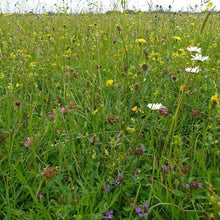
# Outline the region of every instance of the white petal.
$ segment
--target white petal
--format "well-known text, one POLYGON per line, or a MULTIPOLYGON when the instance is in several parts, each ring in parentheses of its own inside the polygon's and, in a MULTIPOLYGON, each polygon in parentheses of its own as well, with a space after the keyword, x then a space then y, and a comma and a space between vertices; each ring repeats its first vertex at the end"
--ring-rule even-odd
POLYGON ((153 110, 157 110, 161 108, 163 105, 160 103, 150 103, 146 106, 153 110))

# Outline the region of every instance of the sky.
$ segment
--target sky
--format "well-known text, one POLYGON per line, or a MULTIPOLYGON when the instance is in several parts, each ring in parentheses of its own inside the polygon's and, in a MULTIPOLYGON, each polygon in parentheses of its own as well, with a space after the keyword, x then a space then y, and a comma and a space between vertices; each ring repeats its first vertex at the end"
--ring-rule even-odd
MULTIPOLYGON (((68 12, 73 13, 79 13, 88 11, 97 12, 105 12, 109 10, 120 9, 120 4, 121 0, 0 0, 0 13, 26 13, 30 11, 37 13, 41 13, 50 11, 55 12, 59 11, 63 7, 69 7, 68 12), (55 3, 58 6, 54 6, 55 3)), ((127 0, 127 8, 133 10, 149 11, 149 9, 154 10, 156 9, 156 5, 162 5, 163 9, 168 10, 169 5, 171 5, 173 11, 199 11, 203 10, 206 6, 201 4, 208 0, 127 0)), ((220 0, 212 0, 213 4, 216 7, 213 9, 220 11, 220 0)))

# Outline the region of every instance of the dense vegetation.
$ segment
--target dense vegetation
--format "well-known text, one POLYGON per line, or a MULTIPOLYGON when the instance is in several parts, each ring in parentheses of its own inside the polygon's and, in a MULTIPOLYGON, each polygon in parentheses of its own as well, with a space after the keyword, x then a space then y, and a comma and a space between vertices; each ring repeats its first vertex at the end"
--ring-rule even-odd
POLYGON ((220 121, 219 93, 220 77, 220 14, 212 12, 208 18, 206 12, 198 14, 182 13, 154 13, 91 15, 46 14, 42 15, 0 15, 0 22, 0 155, 0 219, 135 219, 144 218, 161 220, 168 219, 220 219, 220 171, 220 151, 219 147, 220 121))

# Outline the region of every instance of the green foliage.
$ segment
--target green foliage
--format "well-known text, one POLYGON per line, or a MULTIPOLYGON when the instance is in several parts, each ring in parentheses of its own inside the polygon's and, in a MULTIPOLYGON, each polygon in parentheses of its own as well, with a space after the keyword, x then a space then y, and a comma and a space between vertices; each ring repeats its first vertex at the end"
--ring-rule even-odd
POLYGON ((219 170, 219 119, 220 25, 219 13, 209 13, 209 23, 204 22, 207 14, 173 13, 139 13, 133 14, 110 13, 105 15, 81 15, 53 14, 35 15, 29 14, 0 16, 0 144, 0 219, 98 219, 109 210, 113 211, 114 219, 138 219, 138 205, 150 219, 219 219, 219 185, 220 181, 219 170), (210 60, 202 62, 190 60, 195 53, 185 50, 190 46, 202 47, 202 55, 210 56, 210 60), (166 109, 162 112, 150 109, 148 103, 161 103, 166 109), (185 72, 185 68, 198 66, 202 70, 197 73, 185 72), (147 208, 142 207, 148 202, 147 208))

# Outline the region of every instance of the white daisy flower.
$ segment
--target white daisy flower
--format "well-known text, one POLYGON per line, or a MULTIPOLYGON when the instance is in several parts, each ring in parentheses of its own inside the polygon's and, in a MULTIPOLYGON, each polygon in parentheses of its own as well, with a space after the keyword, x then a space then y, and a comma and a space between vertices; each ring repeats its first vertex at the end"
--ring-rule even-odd
POLYGON ((197 73, 201 71, 201 68, 197 67, 193 68, 185 68, 185 70, 186 72, 197 73))
POLYGON ((162 107, 164 106, 160 103, 150 103, 146 106, 153 110, 158 110, 162 107))
POLYGON ((187 47, 186 50, 193 52, 201 53, 201 48, 195 47, 187 47))
POLYGON ((193 60, 198 61, 202 61, 202 62, 206 60, 209 60, 210 59, 209 56, 204 56, 204 57, 200 54, 195 54, 195 56, 191 55, 193 58, 190 59, 193 60))

